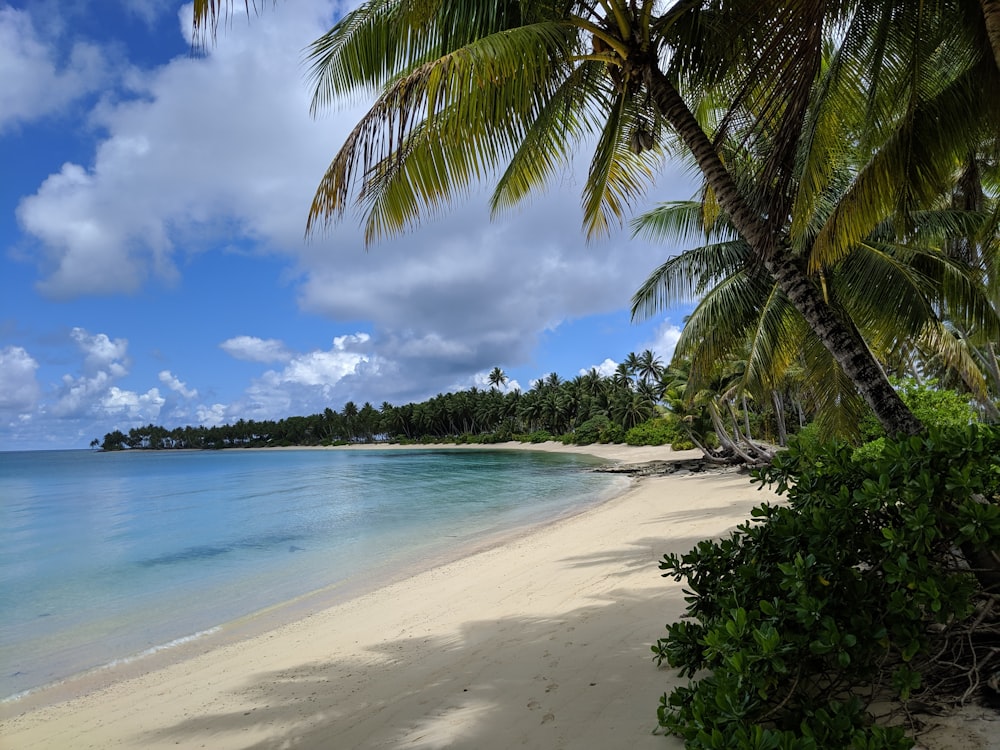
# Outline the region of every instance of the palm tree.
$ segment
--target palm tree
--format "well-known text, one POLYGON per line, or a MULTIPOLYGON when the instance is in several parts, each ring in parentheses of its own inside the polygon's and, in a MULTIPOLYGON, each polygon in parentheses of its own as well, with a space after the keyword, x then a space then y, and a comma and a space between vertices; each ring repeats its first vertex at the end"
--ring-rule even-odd
POLYGON ((655 407, 652 401, 639 391, 622 393, 617 397, 612 405, 612 417, 617 424, 627 430, 646 421, 655 415, 655 407))
POLYGON ((488 377, 488 381, 493 389, 498 390, 508 382, 508 377, 500 367, 494 367, 491 371, 488 377))
POLYGON ((662 363, 652 350, 646 349, 639 355, 635 371, 638 376, 643 383, 647 383, 654 382, 658 380, 662 371, 662 363))
MULTIPOLYGON (((773 399, 794 369, 802 380, 825 434, 854 435, 864 409, 851 384, 774 280, 748 261, 750 250, 723 220, 703 228, 712 243, 682 253, 659 267, 633 297, 633 314, 644 315, 674 301, 696 297, 701 300, 688 318, 674 356, 690 357, 693 394, 717 374, 720 363, 741 360, 739 385, 763 404, 773 399)), ((875 355, 883 359, 914 342, 937 354, 980 400, 989 400, 985 380, 965 342, 952 334, 938 313, 946 307, 970 325, 994 337, 1000 333, 1000 321, 985 288, 967 266, 943 252, 946 239, 963 224, 953 212, 924 212, 906 245, 895 242, 891 226, 883 226, 822 277, 827 295, 841 306, 875 355), (892 289, 897 303, 885 305, 885 289, 892 289)), ((703 206, 691 202, 665 205, 639 219, 636 226, 657 236, 686 234, 704 218, 703 206)), ((970 215, 967 226, 982 220, 982 216, 970 215)))
POLYGON ((641 365, 639 356, 634 352, 630 352, 625 358, 622 364, 623 364, 627 373, 630 378, 635 378, 639 376, 641 365))
POLYGON ((611 383, 617 390, 631 391, 633 383, 631 375, 632 371, 629 367, 626 361, 618 364, 611 378, 611 383))
POLYGON ((358 437, 358 424, 359 410, 354 401, 347 401, 342 410, 342 414, 347 441, 351 441, 358 437))
MULTIPOLYGON (((997 134, 1000 81, 995 0, 927 5, 918 0, 866 3, 791 3, 778 0, 682 1, 663 7, 654 0, 546 1, 429 0, 418 3, 368 0, 315 42, 310 52, 316 110, 358 92, 379 91, 377 101, 354 129, 322 178, 308 215, 307 233, 340 218, 350 206, 361 204, 368 241, 404 231, 486 174, 499 174, 493 198, 495 211, 511 206, 552 177, 583 140, 597 138, 583 199, 587 234, 607 232, 652 183, 667 124, 706 179, 712 198, 745 242, 753 262, 766 271, 890 433, 917 433, 922 427, 896 393, 855 327, 824 296, 817 274, 867 233, 889 205, 905 216, 940 191, 941 172, 975 142, 997 134), (786 217, 803 215, 790 190, 796 179, 822 187, 826 152, 833 145, 827 126, 845 105, 870 112, 863 145, 880 149, 881 158, 856 180, 848 200, 806 257, 794 246, 786 231, 786 217), (734 123, 752 122, 745 132, 759 168, 749 190, 720 157, 717 146, 734 123), (832 70, 824 67, 823 52, 831 44, 838 49, 832 70), (827 107, 809 109, 820 95, 827 107)), ((224 0, 195 0, 195 30, 214 27, 224 0)))

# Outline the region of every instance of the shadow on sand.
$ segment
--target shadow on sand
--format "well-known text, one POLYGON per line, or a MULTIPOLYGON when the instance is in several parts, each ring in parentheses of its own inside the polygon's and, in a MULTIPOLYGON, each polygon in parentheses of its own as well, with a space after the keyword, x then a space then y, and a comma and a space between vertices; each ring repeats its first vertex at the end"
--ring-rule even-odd
POLYGON ((251 748, 420 748, 613 748, 679 750, 681 741, 655 734, 658 698, 678 682, 672 670, 655 667, 650 649, 668 621, 676 620, 683 608, 680 585, 660 578, 654 561, 667 549, 689 549, 700 539, 646 537, 617 550, 562 559, 571 566, 599 566, 612 560, 625 571, 648 566, 651 587, 663 594, 609 585, 592 603, 556 617, 515 617, 467 622, 449 637, 431 633, 398 638, 346 659, 302 663, 281 672, 260 673, 238 691, 221 699, 224 709, 208 705, 196 716, 137 738, 138 744, 251 748))

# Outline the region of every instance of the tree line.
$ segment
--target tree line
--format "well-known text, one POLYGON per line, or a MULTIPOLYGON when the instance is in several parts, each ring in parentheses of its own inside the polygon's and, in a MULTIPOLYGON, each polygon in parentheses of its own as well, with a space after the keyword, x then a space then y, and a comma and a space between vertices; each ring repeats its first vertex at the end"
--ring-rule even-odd
MULTIPOLYGON (((650 350, 629 354, 613 373, 604 375, 595 368, 566 380, 554 372, 535 382, 528 391, 504 389, 509 378, 498 366, 489 375, 490 386, 440 394, 424 401, 401 405, 346 402, 339 411, 329 406, 321 413, 274 420, 241 419, 233 423, 215 426, 179 426, 171 428, 152 424, 123 431, 116 429, 90 444, 105 450, 138 449, 213 449, 237 447, 308 446, 352 443, 453 441, 494 442, 513 440, 561 439, 567 442, 624 442, 632 430, 632 442, 669 442, 690 448, 690 440, 716 442, 706 434, 715 429, 710 420, 688 418, 706 404, 707 391, 702 387, 690 407, 685 400, 687 373, 684 362, 666 365, 650 350), (635 429, 649 422, 661 422, 659 431, 643 436, 635 429)), ((783 443, 791 422, 793 432, 812 414, 808 396, 791 388, 775 394, 775 401, 759 404, 743 397, 737 412, 745 426, 741 433, 783 443)), ((717 385, 725 390, 731 380, 721 375, 717 385)))

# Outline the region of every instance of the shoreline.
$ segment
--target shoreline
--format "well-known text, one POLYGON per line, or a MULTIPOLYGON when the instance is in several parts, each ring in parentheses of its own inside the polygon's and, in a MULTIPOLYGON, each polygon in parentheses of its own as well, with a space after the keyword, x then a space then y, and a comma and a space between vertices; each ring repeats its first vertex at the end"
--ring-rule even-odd
MULTIPOLYGON (((637 739, 655 728, 655 705, 664 688, 665 671, 655 669, 647 650, 672 615, 667 611, 646 617, 622 616, 635 609, 654 609, 657 595, 677 588, 660 578, 655 562, 668 549, 646 543, 642 575, 630 545, 609 527, 640 532, 643 524, 634 511, 655 502, 657 495, 676 495, 669 505, 677 505, 683 517, 709 518, 714 529, 740 522, 762 498, 742 474, 655 477, 631 481, 625 492, 579 512, 516 532, 270 629, 239 622, 217 643, 214 635, 60 685, 40 690, 0 707, 0 735, 5 747, 182 746, 200 737, 207 747, 277 746, 276 734, 302 739, 295 746, 396 747, 396 741, 378 737, 392 726, 384 724, 386 706, 398 704, 406 696, 383 697, 397 689, 399 678, 411 675, 420 689, 411 686, 404 703, 417 710, 411 699, 429 686, 431 704, 445 676, 471 679, 458 693, 477 692, 475 675, 508 674, 502 704, 518 710, 530 724, 540 723, 539 747, 549 747, 553 730, 579 732, 588 723, 574 713, 578 709, 564 704, 558 712, 541 711, 544 697, 553 695, 559 681, 534 673, 556 662, 557 632, 548 633, 555 646, 537 652, 540 635, 499 637, 508 630, 546 633, 553 628, 569 640, 576 620, 602 622, 613 614, 611 645, 595 637, 576 647, 604 653, 617 647, 636 658, 631 666, 662 685, 644 692, 639 710, 618 693, 624 682, 598 667, 583 687, 567 685, 563 676, 562 703, 577 689, 582 693, 570 703, 602 695, 609 705, 643 716, 634 728, 637 739), (293 716, 315 701, 305 696, 302 705, 282 700, 286 680, 280 678, 244 692, 262 672, 276 674, 338 672, 330 659, 352 665, 338 680, 318 680, 312 687, 334 686, 324 717, 351 696, 368 696, 355 710, 329 720, 314 715, 301 721, 293 716), (732 515, 717 518, 707 510, 688 507, 715 495, 720 483, 725 492, 743 496, 732 515), (462 632, 478 633, 472 640, 484 643, 483 657, 493 666, 483 673, 476 659, 451 663, 462 632), (565 567, 575 580, 612 590, 638 575, 643 580, 636 592, 627 584, 621 596, 574 594, 577 585, 554 574, 565 567), (386 664, 398 664, 386 652, 406 651, 417 627, 423 658, 397 676, 386 664), (364 685, 347 691, 342 680, 355 675, 364 685), (275 715, 263 725, 256 715, 269 708, 275 715), (218 710, 234 700, 245 710, 218 710), (259 691, 272 697, 261 702, 251 696, 259 691)), ((320 450, 371 449, 540 450, 587 454, 613 463, 641 463, 687 453, 672 454, 668 447, 564 446, 556 443, 481 446, 337 446, 320 450)), ((466 711, 444 721, 449 733, 468 730, 466 711)), ((474 747, 506 747, 514 741, 479 737, 474 747)), ((533 729, 526 725, 516 730, 531 747, 533 729)), ((593 729, 582 731, 583 746, 607 746, 608 741, 589 745, 593 729)), ((705 533, 683 535, 687 548, 705 533)), ((578 667, 594 662, 597 653, 584 658, 578 667)))
MULTIPOLYGON (((29 689, 0 698, 0 722, 15 715, 81 697, 125 679, 130 679, 234 642, 258 636, 282 626, 423 572, 502 545, 534 531, 587 511, 628 491, 636 480, 623 478, 624 486, 559 514, 484 533, 445 550, 426 551, 421 557, 408 560, 405 572, 387 563, 370 571, 367 578, 352 577, 306 592, 232 619, 208 625, 202 630, 180 635, 174 639, 29 689)), ((587 447, 566 446, 554 441, 543 444, 512 442, 494 445, 437 443, 413 445, 389 444, 369 444, 326 446, 290 446, 235 449, 254 452, 287 451, 432 451, 503 450, 582 454, 617 464, 628 458, 643 462, 648 456, 662 459, 669 449, 648 447, 632 448, 612 445, 587 447)))
MULTIPOLYGON (((622 476, 614 487, 577 501, 576 505, 545 515, 523 519, 512 525, 503 524, 460 539, 451 539, 447 548, 439 546, 404 557, 400 562, 376 561, 361 575, 353 574, 251 611, 218 621, 206 621, 199 630, 182 631, 161 642, 149 641, 149 646, 51 681, 0 697, 0 721, 18 713, 45 707, 79 697, 125 679, 129 679, 236 641, 258 636, 292 622, 422 572, 506 543, 523 535, 586 511, 627 491, 634 480, 622 476)), ((291 446, 241 449, 255 453, 341 450, 435 452, 464 452, 470 449, 578 454, 592 455, 589 450, 565 449, 559 442, 542 445, 512 442, 498 446, 486 445, 467 446, 443 443, 415 445, 368 444, 339 446, 291 446)), ((621 462, 610 458, 621 451, 611 450, 593 458, 609 462, 595 465, 606 466, 621 462)))
MULTIPOLYGON (((573 515, 530 527, 452 560, 400 573, 395 580, 259 633, 231 632, 229 641, 213 645, 211 636, 191 645, 190 654, 171 650, 159 665, 148 659, 101 675, 101 683, 65 701, 32 708, 28 699, 0 706, 0 735, 4 748, 136 747, 294 748, 477 748, 501 750, 517 745, 535 748, 575 747, 587 750, 625 745, 674 750, 682 741, 653 734, 659 697, 678 681, 673 670, 655 667, 649 647, 684 609, 682 585, 661 577, 656 563, 665 552, 685 552, 702 538, 719 536, 747 517, 751 508, 772 496, 753 487, 744 473, 677 474, 634 479, 625 492, 573 515)), ((554 450, 589 454, 610 462, 636 463, 688 456, 661 448, 519 444, 488 446, 400 446, 396 448, 554 450)), ((346 446, 319 450, 394 449, 386 446, 346 446)), ((967 738, 963 747, 987 747, 967 738)))

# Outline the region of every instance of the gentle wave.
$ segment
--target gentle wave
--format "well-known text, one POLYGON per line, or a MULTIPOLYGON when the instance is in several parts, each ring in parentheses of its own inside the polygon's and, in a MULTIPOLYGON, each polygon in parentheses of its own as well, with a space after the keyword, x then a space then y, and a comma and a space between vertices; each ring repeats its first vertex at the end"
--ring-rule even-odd
POLYGON ((174 639, 166 643, 151 647, 141 652, 129 656, 117 658, 107 663, 95 667, 80 675, 73 675, 50 684, 28 689, 0 699, 0 704, 15 702, 36 693, 42 689, 56 686, 73 677, 84 677, 90 674, 95 674, 136 662, 156 654, 188 644, 221 631, 221 626, 217 626, 196 633, 174 639))

